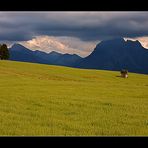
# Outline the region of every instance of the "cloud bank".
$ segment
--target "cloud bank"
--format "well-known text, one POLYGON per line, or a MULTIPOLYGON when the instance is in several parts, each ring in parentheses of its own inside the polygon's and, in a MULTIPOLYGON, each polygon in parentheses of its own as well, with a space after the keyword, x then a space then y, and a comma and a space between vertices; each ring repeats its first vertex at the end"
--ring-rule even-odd
POLYGON ((89 41, 102 40, 106 38, 119 37, 139 37, 148 35, 148 12, 62 12, 57 12, 0 12, 0 40, 24 41, 29 40, 36 36, 42 35, 55 36, 67 36, 79 38, 85 41, 89 41))
POLYGON ((34 38, 33 39, 28 41, 25 41, 17 42, 28 48, 34 50, 40 50, 48 53, 52 51, 55 51, 61 53, 77 54, 81 56, 81 57, 85 57, 90 54, 95 47, 95 46, 98 42, 97 43, 93 42, 86 42, 82 41, 77 38, 71 37, 60 37, 42 36, 38 36, 34 38))
POLYGON ((148 48, 148 43, 147 45, 148 37, 148 12, 117 12, 119 11, 111 12, 86 12, 88 11, 82 12, 65 12, 61 11, 57 12, 53 11, 54 12, 0 12, 0 42, 6 42, 9 46, 16 42, 20 43, 29 48, 33 50, 42 50, 46 52, 55 51, 65 53, 75 53, 80 55, 84 57, 88 55, 94 49, 95 45, 101 41, 101 40, 120 37, 135 39, 138 39, 144 46, 148 48))

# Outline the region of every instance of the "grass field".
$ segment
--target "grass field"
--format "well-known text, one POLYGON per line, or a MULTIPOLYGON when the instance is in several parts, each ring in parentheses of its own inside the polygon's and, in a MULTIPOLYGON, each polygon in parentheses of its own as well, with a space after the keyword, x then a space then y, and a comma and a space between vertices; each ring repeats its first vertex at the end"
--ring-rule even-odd
POLYGON ((96 136, 125 135, 136 136, 148 135, 148 75, 129 73, 129 78, 126 79, 119 77, 120 73, 118 72, 95 70, 84 70, 65 67, 26 63, 20 62, 4 61, 0 61, 0 135, 27 135, 31 136, 35 135, 52 136, 61 136, 65 135, 78 136, 96 136))

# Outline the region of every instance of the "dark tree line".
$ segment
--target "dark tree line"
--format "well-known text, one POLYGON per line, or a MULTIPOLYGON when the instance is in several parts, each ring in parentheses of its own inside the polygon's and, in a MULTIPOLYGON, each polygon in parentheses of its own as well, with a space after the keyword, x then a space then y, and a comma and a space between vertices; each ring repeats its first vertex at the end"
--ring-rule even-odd
POLYGON ((6 44, 2 44, 2 46, 0 43, 0 58, 1 60, 5 60, 9 59, 10 56, 9 51, 6 44))

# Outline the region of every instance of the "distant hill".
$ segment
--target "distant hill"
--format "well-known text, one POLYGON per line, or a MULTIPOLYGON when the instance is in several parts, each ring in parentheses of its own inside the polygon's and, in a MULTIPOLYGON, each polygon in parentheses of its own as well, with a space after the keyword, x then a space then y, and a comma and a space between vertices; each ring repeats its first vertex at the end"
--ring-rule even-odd
POLYGON ((80 60, 80 62, 76 63, 75 67, 79 68, 94 69, 111 70, 115 70, 127 69, 131 72, 142 73, 148 73, 148 49, 146 49, 141 45, 139 41, 134 41, 128 40, 126 41, 122 38, 116 38, 118 39, 106 40, 99 43, 91 54, 85 58, 80 60))
POLYGON ((81 59, 81 57, 75 54, 71 55, 72 54, 63 54, 53 51, 49 53, 46 53, 38 50, 34 51, 31 50, 19 44, 14 44, 10 49, 9 47, 10 55, 10 60, 17 61, 28 62, 37 63, 48 64, 59 65, 68 66, 72 66, 81 59))

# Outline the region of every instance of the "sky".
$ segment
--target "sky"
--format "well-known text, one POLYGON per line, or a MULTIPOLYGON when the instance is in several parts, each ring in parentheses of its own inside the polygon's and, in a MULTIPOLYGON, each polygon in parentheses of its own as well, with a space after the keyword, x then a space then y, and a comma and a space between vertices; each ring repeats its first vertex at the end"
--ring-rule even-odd
POLYGON ((78 54, 83 57, 85 57, 90 54, 98 43, 103 40, 121 37, 125 39, 139 40, 144 47, 148 49, 148 12, 142 11, 135 12, 131 11, 130 12, 126 11, 122 12, 114 11, 81 11, 56 11, 49 11, 45 12, 39 11, 25 12, 21 11, 13 12, 8 12, 0 11, 0 43, 6 43, 10 47, 15 43, 19 43, 32 50, 39 50, 44 51, 48 53, 52 51, 56 51, 62 53, 78 54))

